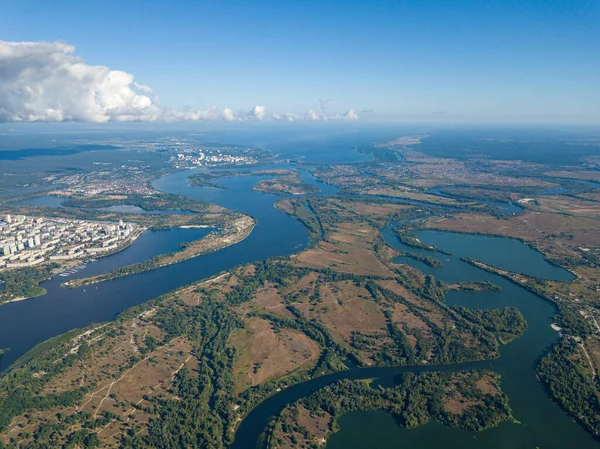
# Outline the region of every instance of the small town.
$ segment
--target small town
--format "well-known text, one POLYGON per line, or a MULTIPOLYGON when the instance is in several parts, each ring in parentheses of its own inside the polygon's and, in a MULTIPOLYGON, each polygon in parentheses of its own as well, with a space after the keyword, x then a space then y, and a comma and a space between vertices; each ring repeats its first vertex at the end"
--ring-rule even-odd
POLYGON ((67 219, 63 218, 34 217, 21 215, 6 215, 0 222, 0 248, 2 252, 0 259, 0 270, 34 266, 47 261, 60 261, 88 259, 114 251, 127 244, 144 229, 136 224, 119 221, 118 223, 67 219))

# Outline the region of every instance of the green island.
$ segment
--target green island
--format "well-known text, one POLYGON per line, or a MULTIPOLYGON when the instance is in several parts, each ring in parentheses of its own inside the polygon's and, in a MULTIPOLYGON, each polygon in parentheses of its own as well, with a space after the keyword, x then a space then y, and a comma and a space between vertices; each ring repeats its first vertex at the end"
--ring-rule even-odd
POLYGON ((298 172, 294 170, 286 169, 258 169, 252 170, 235 171, 225 170, 217 172, 198 173, 190 176, 190 184, 197 187, 226 188, 216 182, 219 179, 227 177, 248 176, 273 176, 273 178, 260 180, 253 188, 253 190, 280 195, 292 194, 296 195, 317 193, 320 190, 315 186, 302 181, 298 172))
POLYGON ((435 420, 447 425, 475 431, 482 431, 499 423, 511 419, 511 415, 508 399, 500 390, 498 375, 484 371, 469 371, 457 373, 424 373, 417 375, 411 373, 403 375, 398 386, 387 388, 376 388, 363 381, 342 380, 286 407, 272 424, 268 444, 269 448, 295 447, 316 448, 321 447, 328 437, 338 429, 337 419, 347 413, 359 411, 382 410, 388 412, 401 427, 414 428, 425 424, 431 420, 435 420))

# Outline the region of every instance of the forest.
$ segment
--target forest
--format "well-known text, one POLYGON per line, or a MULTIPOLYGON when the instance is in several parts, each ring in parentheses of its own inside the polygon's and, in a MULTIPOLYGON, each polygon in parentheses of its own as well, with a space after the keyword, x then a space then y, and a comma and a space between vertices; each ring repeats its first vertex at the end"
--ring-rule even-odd
POLYGON ((341 380, 287 406, 272 425, 268 441, 269 449, 280 447, 307 447, 315 449, 321 445, 308 428, 299 423, 298 415, 301 407, 315 417, 328 423, 328 428, 322 436, 338 430, 337 420, 346 413, 360 411, 381 410, 391 414, 400 427, 411 428, 422 426, 433 419, 446 425, 476 431, 487 429, 511 418, 511 413, 507 397, 497 390, 498 375, 488 372, 471 371, 455 373, 427 372, 419 374, 407 373, 401 375, 396 386, 385 388, 372 385, 368 382, 359 380, 341 380), (496 385, 492 391, 485 394, 476 386, 483 380, 496 385), (458 399, 463 404, 459 413, 448 410, 447 403, 458 399))
POLYGON ((60 265, 56 263, 51 263, 36 267, 25 267, 17 269, 7 270, 0 272, 0 280, 4 282, 4 291, 0 293, 0 303, 4 302, 13 298, 24 297, 30 297, 39 296, 45 293, 45 289, 37 285, 43 281, 49 279, 53 276, 54 272, 60 265))
POLYGON ((554 347, 552 351, 543 357, 537 369, 540 380, 545 383, 558 403, 570 413, 594 435, 598 435, 600 431, 600 416, 598 412, 600 408, 600 399, 596 384, 598 380, 586 373, 581 364, 587 362, 583 360, 575 340, 571 338, 562 338, 559 344, 554 347))

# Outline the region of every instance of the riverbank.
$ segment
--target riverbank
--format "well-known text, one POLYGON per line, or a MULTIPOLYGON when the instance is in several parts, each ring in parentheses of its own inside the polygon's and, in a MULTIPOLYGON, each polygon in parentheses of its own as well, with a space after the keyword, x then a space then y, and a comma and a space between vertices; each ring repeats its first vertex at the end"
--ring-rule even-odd
MULTIPOLYGON (((133 274, 140 273, 153 270, 217 251, 240 242, 247 238, 255 227, 256 222, 252 217, 246 216, 242 216, 229 222, 219 231, 210 234, 202 239, 182 245, 183 247, 181 251, 177 251, 169 254, 159 255, 147 261, 122 267, 117 268, 108 273, 87 277, 75 279, 65 282, 62 286, 70 288, 77 288, 123 277, 133 274)), ((193 226, 198 227, 206 228, 206 226, 193 226)))
MULTIPOLYGON (((52 279, 61 273, 70 270, 79 265, 87 263, 89 256, 83 259, 74 259, 63 261, 59 264, 55 261, 50 261, 35 267, 27 268, 34 273, 28 277, 27 280, 35 279, 36 284, 29 289, 30 294, 14 297, 7 298, 6 293, 0 294, 0 306, 12 303, 19 302, 39 297, 45 295, 47 292, 46 288, 40 286, 41 283, 52 279), (43 275, 37 276, 38 273, 44 273, 43 275), (49 270, 47 268, 56 266, 49 270)), ((100 259, 119 253, 130 247, 147 229, 146 227, 138 227, 129 237, 116 248, 102 253, 95 253, 94 257, 100 259)))

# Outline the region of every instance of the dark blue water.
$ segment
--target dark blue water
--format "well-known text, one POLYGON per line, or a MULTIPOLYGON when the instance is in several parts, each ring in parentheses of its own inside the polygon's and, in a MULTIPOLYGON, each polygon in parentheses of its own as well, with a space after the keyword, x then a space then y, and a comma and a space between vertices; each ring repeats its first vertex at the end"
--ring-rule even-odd
MULTIPOLYGON (((575 279, 574 275, 562 268, 548 262, 542 254, 528 245, 516 239, 500 237, 444 232, 432 230, 421 230, 413 234, 420 240, 437 248, 443 249, 457 257, 469 257, 479 261, 515 272, 525 274, 529 276, 565 281, 575 279)), ((462 264, 458 271, 452 271, 452 265, 440 271, 438 276, 452 276, 458 279, 464 273, 462 264)), ((418 252, 413 248, 406 247, 409 252, 418 252)), ((426 254, 427 250, 420 250, 420 254, 426 254)), ((450 280, 440 277, 439 279, 451 282, 450 280)), ((418 268, 423 270, 424 266, 418 268)))
POLYGON ((109 256, 97 258, 95 262, 89 263, 85 268, 70 276, 58 276, 64 281, 70 279, 90 276, 109 272, 115 268, 145 261, 161 254, 166 254, 180 250, 180 245, 184 243, 200 239, 215 229, 209 228, 192 228, 188 229, 176 228, 162 230, 148 230, 143 233, 127 248, 119 252, 109 256))
MULTIPOLYGON (((75 328, 112 319, 122 311, 180 287, 229 269, 237 265, 288 254, 304 248, 308 240, 306 232, 301 223, 273 208, 273 201, 282 197, 262 193, 251 190, 256 181, 255 177, 236 177, 222 180, 227 189, 189 187, 188 177, 195 171, 188 170, 169 175, 156 181, 155 185, 159 190, 214 202, 220 205, 251 214, 257 221, 257 225, 249 237, 242 242, 219 251, 155 270, 78 289, 61 288, 60 284, 66 279, 59 276, 41 284, 49 291, 46 295, 21 302, 8 304, 0 308, 0 348, 11 348, 0 360, 0 369, 6 368, 19 357, 39 343, 75 328)), ((122 265, 114 260, 115 264, 104 267, 108 270, 122 265)))

